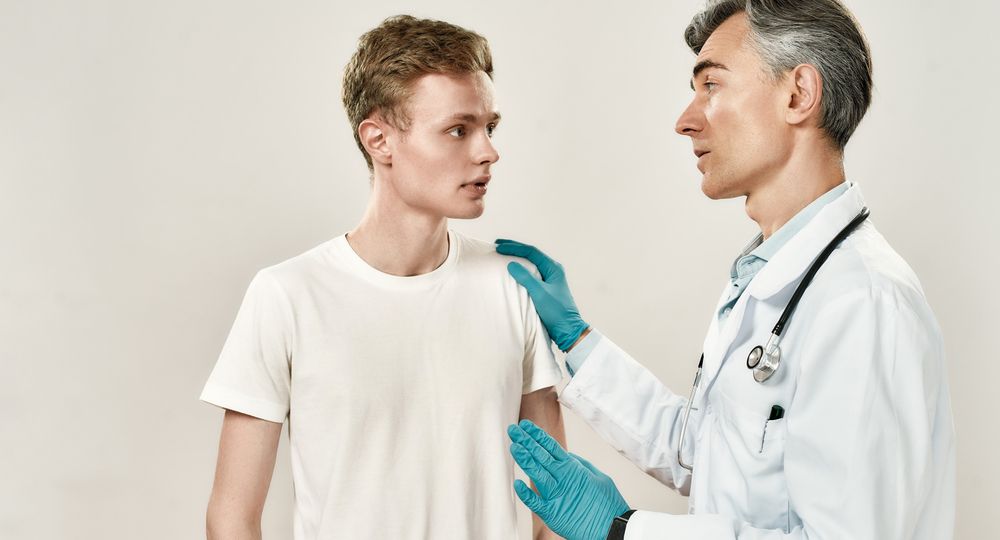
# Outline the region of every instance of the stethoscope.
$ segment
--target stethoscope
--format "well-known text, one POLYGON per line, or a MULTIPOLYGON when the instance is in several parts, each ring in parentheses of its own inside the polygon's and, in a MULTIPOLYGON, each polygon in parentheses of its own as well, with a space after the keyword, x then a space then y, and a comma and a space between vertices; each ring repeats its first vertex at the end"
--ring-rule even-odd
MULTIPOLYGON (((751 350, 746 361, 747 368, 751 370, 755 381, 762 384, 770 378, 780 366, 781 356, 779 344, 780 338, 792 313, 797 306, 805 290, 819 269, 844 238, 845 238, 869 217, 869 210, 865 206, 860 212, 826 247, 812 264, 797 287, 774 327, 768 340, 764 346, 758 345, 751 350)), ((701 378, 704 354, 702 353, 685 410, 677 452, 678 465, 693 473, 693 466, 683 462, 681 451, 684 443, 692 405, 701 378)))

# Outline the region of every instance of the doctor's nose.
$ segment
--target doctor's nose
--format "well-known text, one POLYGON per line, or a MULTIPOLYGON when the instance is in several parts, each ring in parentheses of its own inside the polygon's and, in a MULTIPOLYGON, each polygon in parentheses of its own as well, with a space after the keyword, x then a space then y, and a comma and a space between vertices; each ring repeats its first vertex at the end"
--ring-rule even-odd
POLYGON ((693 136, 701 131, 704 125, 703 117, 695 99, 693 100, 682 113, 677 120, 675 127, 675 132, 681 135, 693 136))

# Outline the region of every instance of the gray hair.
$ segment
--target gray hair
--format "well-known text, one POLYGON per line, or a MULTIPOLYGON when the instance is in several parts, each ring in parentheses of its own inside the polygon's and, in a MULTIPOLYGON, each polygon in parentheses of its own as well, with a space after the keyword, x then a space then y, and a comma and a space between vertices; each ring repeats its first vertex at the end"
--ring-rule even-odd
POLYGON ((821 117, 820 127, 842 151, 870 105, 873 85, 870 50, 862 30, 853 16, 839 0, 709 0, 705 9, 694 17, 685 31, 685 39, 691 50, 698 54, 711 34, 730 17, 743 11, 746 15, 749 29, 749 40, 776 79, 800 64, 814 65, 822 78, 821 117))

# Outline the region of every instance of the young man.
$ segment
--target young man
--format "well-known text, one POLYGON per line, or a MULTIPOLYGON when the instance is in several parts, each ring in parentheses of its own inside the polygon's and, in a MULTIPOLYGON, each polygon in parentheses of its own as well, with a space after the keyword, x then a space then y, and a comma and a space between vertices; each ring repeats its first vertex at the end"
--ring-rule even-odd
MULTIPOLYGON (((494 105, 491 55, 485 38, 445 22, 392 17, 361 37, 359 47, 345 71, 343 99, 358 144, 372 172, 372 193, 365 215, 356 228, 301 255, 259 272, 251 283, 230 334, 200 398, 226 409, 215 481, 207 513, 210 538, 256 538, 283 421, 288 419, 295 493, 294 535, 295 539, 512 539, 517 537, 511 461, 502 429, 520 418, 530 418, 564 440, 562 422, 553 387, 561 378, 546 334, 527 295, 505 271, 510 258, 495 253, 491 245, 448 231, 448 218, 474 218, 482 215, 492 165, 500 158, 491 139, 500 117, 494 105)), ((536 518, 535 537, 551 535, 536 518)))
POLYGON ((538 495, 519 483, 516 492, 554 531, 569 539, 676 540, 951 539, 955 512, 955 445, 942 336, 916 275, 871 223, 859 186, 845 180, 843 150, 871 101, 872 76, 869 50, 858 23, 838 0, 714 0, 686 29, 687 42, 697 56, 691 81, 695 97, 676 123, 677 133, 690 137, 702 176, 701 189, 711 199, 745 197, 745 210, 761 232, 735 260, 718 305, 713 310, 693 393, 674 393, 614 343, 589 328, 577 311, 561 268, 536 249, 512 242, 499 242, 500 252, 523 255, 539 266, 544 283, 511 266, 533 298, 553 339, 565 350, 573 378, 559 398, 644 471, 691 498, 688 516, 631 510, 610 479, 580 459, 567 454, 544 432, 526 422, 510 428, 515 459, 538 485, 538 495), (781 314, 799 301, 787 320, 781 314))

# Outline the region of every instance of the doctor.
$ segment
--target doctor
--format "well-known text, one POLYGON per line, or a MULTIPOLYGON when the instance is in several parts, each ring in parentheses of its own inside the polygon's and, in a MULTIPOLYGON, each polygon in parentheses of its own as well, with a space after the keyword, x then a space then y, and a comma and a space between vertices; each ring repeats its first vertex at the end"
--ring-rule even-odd
MULTIPOLYGON (((515 262, 508 269, 530 294, 553 340, 565 351, 572 378, 559 397, 609 443, 648 474, 691 498, 688 516, 631 509, 610 479, 582 458, 566 453, 550 436, 527 421, 509 428, 513 458, 539 488, 537 494, 518 479, 514 489, 521 500, 556 532, 569 539, 946 539, 952 536, 955 505, 955 449, 942 337, 916 276, 868 219, 860 186, 845 180, 842 151, 870 104, 872 83, 869 48, 853 16, 837 0, 725 0, 712 3, 690 23, 684 35, 696 57, 692 80, 695 97, 677 121, 676 131, 692 140, 705 195, 713 199, 746 197, 745 210, 762 231, 734 261, 705 339, 694 391, 672 392, 617 345, 584 322, 574 302, 562 267, 532 246, 498 239, 497 251, 527 258, 540 269, 540 281, 515 262), (790 304, 792 309, 777 339, 771 333, 790 304), (816 271, 796 300, 792 300, 812 268, 816 271)), ((885 178, 902 189, 920 189, 903 179, 885 178)))

